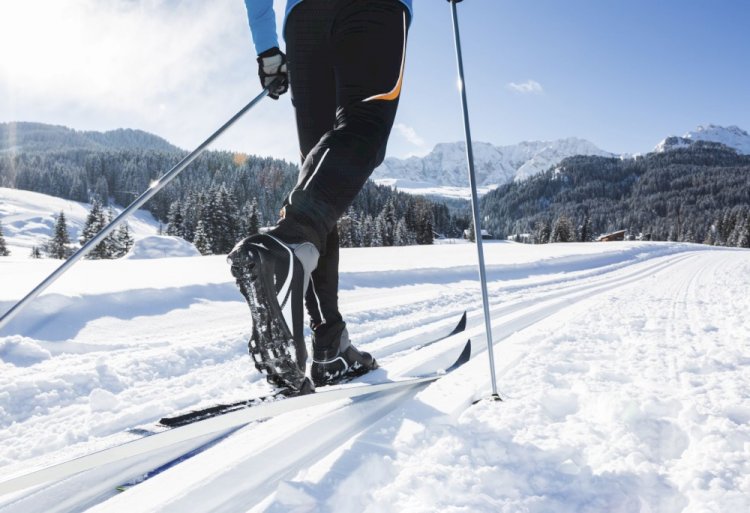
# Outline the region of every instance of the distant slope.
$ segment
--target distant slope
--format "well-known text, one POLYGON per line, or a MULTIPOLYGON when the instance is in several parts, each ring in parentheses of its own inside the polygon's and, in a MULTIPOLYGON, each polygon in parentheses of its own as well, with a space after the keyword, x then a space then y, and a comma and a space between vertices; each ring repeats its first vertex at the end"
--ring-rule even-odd
POLYGON ((750 155, 740 155, 724 145, 712 142, 698 141, 689 146, 627 159, 580 156, 565 159, 555 168, 523 182, 507 184, 488 194, 482 200, 482 210, 489 231, 500 236, 532 232, 540 221, 550 223, 563 214, 570 218, 576 226, 582 225, 585 216, 589 215, 591 231, 599 233, 622 229, 650 234, 652 240, 704 241, 711 223, 727 209, 750 207, 750 155))
POLYGON ((0 123, 0 152, 17 152, 21 151, 28 152, 70 150, 153 150, 167 152, 178 152, 183 151, 162 138, 144 131, 131 129, 118 129, 104 132, 88 131, 78 131, 62 126, 28 122, 14 122, 10 123, 0 123))
POLYGON ((722 144, 737 151, 738 153, 747 155, 750 154, 750 134, 744 130, 736 126, 730 126, 726 127, 711 124, 703 126, 699 126, 696 130, 688 132, 681 137, 674 136, 668 137, 661 141, 656 147, 654 151, 659 152, 663 152, 690 146, 698 141, 704 141, 718 143, 722 144))
MULTIPOLYGON (((89 211, 90 205, 43 194, 28 191, 4 188, 0 188, 0 219, 3 225, 4 236, 13 257, 27 257, 32 247, 41 245, 52 235, 56 216, 62 211, 65 215, 69 231, 71 242, 77 243, 89 211)), ((139 211, 128 220, 128 224, 136 238, 157 234, 159 224, 149 212, 139 211)), ((122 209, 114 209, 115 214, 122 209)))
MULTIPOLYGON (((589 141, 573 137, 552 141, 529 141, 507 146, 497 146, 483 142, 473 142, 475 169, 480 192, 487 192, 504 183, 525 179, 548 169, 566 157, 582 155, 614 156, 610 153, 602 150, 589 141)), ((374 171, 373 178, 377 183, 397 187, 402 191, 421 194, 442 194, 453 197, 468 197, 468 180, 466 168, 466 155, 464 142, 438 144, 426 157, 411 157, 407 159, 388 158, 374 171)))

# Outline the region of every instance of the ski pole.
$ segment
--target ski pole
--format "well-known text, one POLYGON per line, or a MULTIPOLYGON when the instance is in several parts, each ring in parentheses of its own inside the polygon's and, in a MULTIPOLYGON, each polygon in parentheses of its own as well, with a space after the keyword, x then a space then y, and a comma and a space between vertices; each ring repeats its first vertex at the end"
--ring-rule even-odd
POLYGON ((121 223, 134 211, 139 208, 171 181, 191 163, 218 137, 258 103, 269 93, 270 86, 268 86, 195 149, 185 157, 161 177, 151 183, 150 187, 128 206, 95 236, 73 254, 23 298, 0 317, 0 331, 20 312, 23 307, 37 297, 76 263, 84 257, 97 245, 101 242, 121 223))
POLYGON ((485 263, 483 247, 480 215, 471 136, 465 83, 456 4, 463 0, 448 0, 451 4, 453 28, 462 105, 464 128, 466 143, 467 164, 471 191, 471 200, 475 238, 478 255, 478 264, 483 304, 483 308, 492 390, 492 397, 496 400, 501 400, 497 390, 494 359, 493 345, 485 263))

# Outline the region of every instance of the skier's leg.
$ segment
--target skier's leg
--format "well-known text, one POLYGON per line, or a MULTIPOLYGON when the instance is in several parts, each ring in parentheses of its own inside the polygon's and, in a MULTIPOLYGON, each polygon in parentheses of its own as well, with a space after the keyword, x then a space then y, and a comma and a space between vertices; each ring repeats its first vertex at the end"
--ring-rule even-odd
MULTIPOLYGON (((334 128, 336 119, 336 86, 330 42, 321 36, 334 16, 335 7, 329 3, 318 5, 314 2, 299 4, 290 15, 286 25, 287 57, 291 81, 291 95, 294 108, 302 163, 297 188, 306 182, 309 177, 311 166, 305 166, 306 158, 324 135, 334 128)), ((320 257, 305 298, 306 308, 314 327, 327 321, 334 322, 342 319, 338 309, 338 234, 335 226, 327 235, 324 245, 320 249, 320 257)))
MULTIPOLYGON (((281 239, 290 242, 310 241, 322 252, 328 235, 341 215, 351 203, 376 166, 382 162, 388 137, 394 120, 401 88, 408 21, 408 13, 402 3, 391 0, 343 0, 339 2, 319 2, 311 0, 294 8, 308 7, 305 13, 333 3, 338 8, 335 18, 331 18, 327 33, 335 72, 336 96, 336 113, 335 126, 325 134, 306 156, 300 175, 301 180, 289 196, 284 217, 271 232, 281 239)), ((294 92, 295 74, 290 69, 290 79, 294 92)), ((287 25, 287 42, 293 33, 287 25)), ((296 11, 292 11, 288 25, 296 11)))
MULTIPOLYGON (((332 31, 332 43, 334 48, 337 90, 337 115, 335 128, 324 135, 308 157, 314 168, 292 197, 290 210, 305 212, 306 199, 310 199, 309 206, 311 212, 330 216, 334 223, 350 204, 376 166, 383 161, 388 136, 395 116, 401 86, 408 21, 407 15, 398 2, 373 1, 369 2, 341 2, 348 4, 340 12, 332 31), (299 210, 294 205, 297 196, 303 197, 299 210), (331 210, 319 209, 324 204, 331 206, 331 210)), ((345 376, 359 375, 378 366, 371 354, 357 350, 350 342, 346 325, 340 317, 336 320, 328 320, 314 331, 311 376, 316 385, 333 383, 345 376)), ((337 282, 333 290, 337 293, 337 282)))
MULTIPOLYGON (((318 250, 309 242, 284 240, 271 233, 251 237, 238 244, 229 256, 233 274, 250 307, 253 318, 253 330, 249 347, 257 368, 266 374, 271 383, 303 391, 306 386, 304 379, 307 354, 304 338, 304 298, 311 282, 310 276, 318 264, 319 257, 318 250)), ((299 140, 303 158, 317 143, 322 135, 334 126, 336 104, 333 65, 326 63, 331 55, 324 38, 319 37, 324 11, 297 12, 304 4, 297 7, 287 22, 287 44, 289 76, 292 83, 292 100, 295 105, 299 140)), ((300 181, 305 178, 301 172, 300 181)))
MULTIPOLYGON (((279 384, 304 389, 304 339, 300 337, 302 301, 311 274, 318 264, 318 258, 338 218, 351 203, 367 178, 384 157, 386 143, 394 118, 401 86, 408 14, 402 4, 393 0, 308 0, 295 8, 287 23, 287 44, 301 41, 297 72, 290 65, 290 80, 293 85, 298 79, 301 86, 315 89, 318 83, 313 80, 305 86, 303 54, 312 63, 320 63, 309 75, 328 72, 332 63, 335 78, 336 114, 334 126, 326 132, 305 157, 297 187, 289 195, 284 217, 270 233, 252 237, 238 244, 229 256, 233 273, 250 306, 255 321, 251 345, 257 366, 276 378, 279 384), (289 343, 296 348, 296 359, 288 355, 289 343)), ((344 323, 325 324, 325 332, 315 333, 319 343, 313 345, 335 348, 336 355, 323 351, 314 355, 313 378, 318 384, 333 381, 342 376, 377 366, 371 356, 356 350, 349 344, 344 323)), ((296 109, 303 109, 304 94, 294 100, 296 109)))
POLYGON ((313 329, 325 323, 333 323, 343 320, 338 308, 338 291, 339 239, 336 227, 327 236, 324 252, 318 262, 318 266, 312 274, 311 283, 306 296, 306 305, 313 329))

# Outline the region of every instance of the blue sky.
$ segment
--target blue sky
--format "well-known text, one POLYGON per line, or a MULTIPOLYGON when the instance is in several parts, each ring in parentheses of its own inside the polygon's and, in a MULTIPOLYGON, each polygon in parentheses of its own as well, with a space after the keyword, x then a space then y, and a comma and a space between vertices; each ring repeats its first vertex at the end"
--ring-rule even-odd
MULTIPOLYGON (((458 5, 474 139, 499 144, 574 136, 589 139, 603 149, 616 152, 646 152, 666 135, 679 135, 701 124, 712 123, 750 128, 750 68, 747 64, 749 46, 750 2, 743 0, 720 1, 466 0, 458 5)), ((138 128, 153 132, 187 149, 195 146, 259 91, 251 42, 242 0, 108 0, 5 0, 0 3, 0 121, 20 120, 56 123, 79 129, 138 128)), ((403 95, 389 149, 390 156, 423 155, 437 143, 463 138, 449 6, 444 0, 414 0, 416 15, 411 30, 403 95)), ((297 152, 292 110, 288 96, 277 102, 266 101, 217 143, 217 147, 295 160, 297 152)))

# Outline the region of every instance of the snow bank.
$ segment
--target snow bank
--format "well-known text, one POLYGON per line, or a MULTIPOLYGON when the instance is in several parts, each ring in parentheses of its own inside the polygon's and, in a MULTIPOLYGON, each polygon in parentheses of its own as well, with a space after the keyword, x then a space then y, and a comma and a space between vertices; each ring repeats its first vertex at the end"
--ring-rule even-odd
POLYGON ((188 257, 201 256, 200 252, 196 249, 194 245, 182 238, 173 236, 165 236, 151 235, 135 241, 134 245, 128 253, 122 258, 131 259, 149 259, 179 257, 188 257))
POLYGON ((24 337, 17 336, 4 339, 0 339, 0 362, 2 362, 16 366, 28 366, 50 358, 51 354, 46 350, 42 348, 34 341, 24 337))

